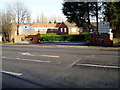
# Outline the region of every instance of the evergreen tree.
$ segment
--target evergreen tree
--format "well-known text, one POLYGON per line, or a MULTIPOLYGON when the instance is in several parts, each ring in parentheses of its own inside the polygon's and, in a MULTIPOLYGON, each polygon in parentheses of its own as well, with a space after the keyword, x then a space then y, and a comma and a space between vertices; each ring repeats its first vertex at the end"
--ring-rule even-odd
POLYGON ((113 30, 114 33, 120 33, 120 2, 107 2, 106 4, 105 11, 106 9, 105 16, 106 16, 105 19, 106 21, 110 22, 110 25, 113 30))
POLYGON ((92 17, 96 17, 96 21, 97 29, 98 31, 98 25, 99 13, 97 13, 101 10, 102 4, 100 5, 99 3, 101 2, 66 2, 64 3, 63 4, 63 9, 62 7, 63 12, 66 17, 68 22, 72 23, 76 23, 76 26, 86 28, 88 28, 88 31, 91 27, 92 29, 92 26, 90 22, 91 22, 90 19, 91 15, 92 17))
POLYGON ((86 7, 85 3, 81 2, 66 2, 63 4, 63 8, 62 9, 64 14, 67 18, 67 21, 71 23, 76 23, 76 26, 81 27, 85 27, 86 21, 87 17, 86 19, 86 15, 85 11, 87 10, 86 7))
POLYGON ((55 19, 54 23, 57 23, 55 19))
POLYGON ((52 23, 50 20, 49 23, 52 23))

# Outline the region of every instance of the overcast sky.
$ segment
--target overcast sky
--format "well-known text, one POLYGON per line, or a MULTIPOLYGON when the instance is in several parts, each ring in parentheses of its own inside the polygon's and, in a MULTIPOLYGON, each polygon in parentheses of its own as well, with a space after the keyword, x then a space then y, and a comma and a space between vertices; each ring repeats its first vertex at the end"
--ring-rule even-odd
POLYGON ((62 7, 63 0, 0 0, 0 9, 5 8, 6 3, 12 3, 17 1, 21 1, 24 2, 24 3, 28 8, 31 12, 32 16, 32 18, 35 18, 36 16, 41 14, 42 13, 46 16, 48 17, 51 16, 63 17, 61 18, 65 19, 65 17, 62 13, 62 9, 61 11, 62 7))

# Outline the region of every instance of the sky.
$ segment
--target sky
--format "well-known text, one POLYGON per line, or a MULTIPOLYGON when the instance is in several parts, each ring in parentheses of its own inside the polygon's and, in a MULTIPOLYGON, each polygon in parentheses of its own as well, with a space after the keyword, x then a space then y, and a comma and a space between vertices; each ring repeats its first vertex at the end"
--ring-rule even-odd
POLYGON ((60 17, 64 20, 66 20, 65 15, 64 17, 64 13, 63 15, 61 8, 62 10, 62 6, 63 0, 0 0, 0 9, 5 8, 6 3, 12 4, 12 2, 14 2, 19 1, 24 2, 25 6, 31 11, 32 18, 35 19, 36 19, 36 17, 42 13, 46 16, 49 17, 53 16, 58 17, 60 17))

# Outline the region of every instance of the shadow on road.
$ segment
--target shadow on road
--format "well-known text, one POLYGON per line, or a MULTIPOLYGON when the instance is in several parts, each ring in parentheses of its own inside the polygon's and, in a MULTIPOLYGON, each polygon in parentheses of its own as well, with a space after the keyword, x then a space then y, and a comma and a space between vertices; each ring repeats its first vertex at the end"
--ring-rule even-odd
POLYGON ((35 81, 28 80, 21 77, 15 76, 16 75, 6 74, 6 73, 3 73, 4 75, 7 75, 7 76, 11 77, 17 80, 17 81, 14 81, 14 80, 10 80, 10 82, 6 82, 6 78, 4 77, 2 81, 3 81, 3 83, 2 83, 2 88, 16 88, 17 87, 17 88, 29 88, 27 86, 29 84, 31 88, 31 85, 34 85, 34 88, 36 86, 38 88, 39 86, 40 88, 49 88, 48 86, 43 85, 33 81, 35 81), (16 85, 22 86, 21 87, 17 87, 16 85), (18 83, 17 82, 18 81, 18 83), (11 85, 11 84, 13 84, 11 85), (28 84, 26 85, 26 84, 28 84), (19 80, 19 81, 18 80, 19 80), (5 82, 5 83, 4 82, 5 82), (20 82, 20 83, 19 83, 20 82))
POLYGON ((87 42, 43 42, 43 45, 60 45, 73 46, 87 46, 87 42))

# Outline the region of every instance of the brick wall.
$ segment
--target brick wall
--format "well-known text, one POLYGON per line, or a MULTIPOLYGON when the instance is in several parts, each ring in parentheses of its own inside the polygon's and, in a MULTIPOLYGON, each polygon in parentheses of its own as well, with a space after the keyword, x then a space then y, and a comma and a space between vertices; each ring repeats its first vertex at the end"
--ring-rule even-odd
POLYGON ((101 35, 97 35, 93 33, 90 35, 89 44, 91 45, 95 45, 108 46, 113 46, 113 40, 110 39, 110 35, 109 34, 101 35))
POLYGON ((38 44, 39 42, 40 35, 39 34, 37 35, 15 35, 14 42, 17 43, 23 43, 34 44, 38 44), (33 39, 28 41, 26 40, 24 40, 24 38, 33 39))

